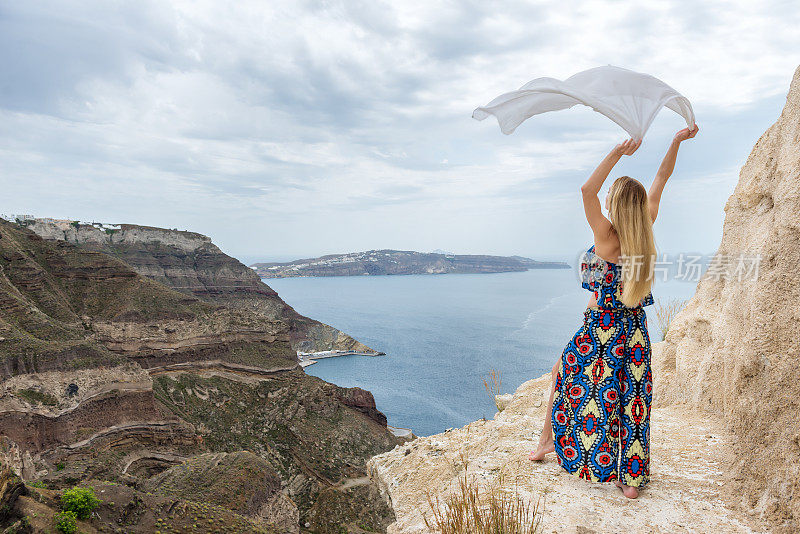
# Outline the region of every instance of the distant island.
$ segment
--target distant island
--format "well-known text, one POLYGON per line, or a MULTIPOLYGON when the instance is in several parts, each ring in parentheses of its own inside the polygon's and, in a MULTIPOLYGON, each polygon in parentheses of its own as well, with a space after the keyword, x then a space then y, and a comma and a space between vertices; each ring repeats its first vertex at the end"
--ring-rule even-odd
POLYGON ((302 259, 281 263, 256 263, 250 266, 262 278, 279 278, 313 276, 321 277, 340 276, 432 274, 463 273, 492 273, 526 271, 530 269, 570 269, 569 263, 561 262, 543 262, 520 256, 462 255, 434 252, 430 253, 384 249, 352 253, 327 255, 316 258, 302 259))

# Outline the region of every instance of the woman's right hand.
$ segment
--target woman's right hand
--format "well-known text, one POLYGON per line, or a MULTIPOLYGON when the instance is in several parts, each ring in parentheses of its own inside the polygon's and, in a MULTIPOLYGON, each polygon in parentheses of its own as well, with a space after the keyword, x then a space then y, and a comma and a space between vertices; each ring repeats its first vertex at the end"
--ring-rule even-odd
POLYGON ((631 155, 638 149, 642 142, 642 140, 636 141, 632 138, 617 145, 613 150, 614 153, 619 156, 626 155, 631 155))
POLYGON ((691 128, 685 128, 679 131, 675 135, 674 140, 679 143, 692 138, 696 135, 699 130, 699 126, 695 125, 691 128))

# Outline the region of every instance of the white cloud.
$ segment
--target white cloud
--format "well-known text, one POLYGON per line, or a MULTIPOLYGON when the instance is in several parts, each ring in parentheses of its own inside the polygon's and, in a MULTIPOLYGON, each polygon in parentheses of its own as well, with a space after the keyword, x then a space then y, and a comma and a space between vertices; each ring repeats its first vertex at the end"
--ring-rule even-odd
MULTIPOLYGON (((428 2, 286 2, 147 2, 128 4, 50 2, 9 4, 0 13, 0 180, 9 210, 48 215, 185 227, 210 234, 233 252, 247 254, 263 249, 275 254, 386 247, 401 243, 407 248, 449 248, 448 241, 475 252, 532 253, 525 241, 532 227, 557 233, 542 242, 546 252, 575 249, 560 242, 574 239, 585 230, 572 192, 622 132, 604 118, 585 109, 536 117, 508 138, 492 123, 471 120, 471 109, 540 75, 563 78, 594 65, 610 63, 655 74, 691 98, 704 132, 694 143, 708 152, 679 167, 685 172, 709 177, 730 169, 730 146, 745 151, 762 124, 731 127, 740 118, 762 108, 770 121, 800 58, 800 14, 790 2, 614 2, 428 2), (238 220, 270 231, 241 233, 236 228, 238 220), (372 224, 354 221, 348 213, 370 214, 372 224), (414 225, 391 224, 413 212, 414 225), (477 228, 478 223, 494 229, 491 237, 477 228)), ((671 129, 680 127, 679 119, 666 113, 657 120, 636 161, 625 164, 644 177, 656 166, 671 129)), ((699 193, 706 209, 722 211, 716 196, 699 193)), ((713 244, 720 230, 711 228, 699 237, 713 244)))

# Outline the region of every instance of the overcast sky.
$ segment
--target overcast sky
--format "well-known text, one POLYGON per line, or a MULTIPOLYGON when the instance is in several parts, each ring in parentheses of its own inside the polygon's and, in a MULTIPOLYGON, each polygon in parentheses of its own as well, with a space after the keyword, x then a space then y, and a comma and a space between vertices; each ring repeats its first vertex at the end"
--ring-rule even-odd
MULTIPOLYGON (((795 2, 616 2, 354 1, 184 2, 146 1, 27 2, 0 0, 0 211, 62 218, 132 223, 192 230, 208 235, 225 251, 244 260, 304 257, 377 248, 571 258, 592 239, 582 213, 578 189, 598 161, 626 134, 620 127, 586 107, 530 118, 510 136, 502 135, 493 117, 479 123, 471 118, 472 109, 539 76, 564 77, 605 63, 650 73, 669 83, 693 102, 701 133, 682 147, 676 171, 666 191, 655 233, 661 252, 713 252, 719 243, 724 207, 753 144, 780 113, 795 68, 800 64, 800 13, 795 2)), ((612 172, 640 178, 648 185, 674 132, 685 125, 677 114, 663 109, 636 154, 612 172)))

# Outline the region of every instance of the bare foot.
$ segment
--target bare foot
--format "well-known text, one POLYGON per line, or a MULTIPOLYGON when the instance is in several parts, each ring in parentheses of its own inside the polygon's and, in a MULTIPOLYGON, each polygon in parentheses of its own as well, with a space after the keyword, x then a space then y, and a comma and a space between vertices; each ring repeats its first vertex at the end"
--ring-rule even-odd
POLYGON ((554 452, 554 442, 551 440, 547 442, 539 444, 536 450, 531 451, 528 458, 532 461, 542 461, 547 453, 554 452))
POLYGON ((635 487, 628 486, 624 484, 618 480, 614 480, 614 484, 621 489, 623 493, 627 498, 634 499, 638 497, 639 493, 638 489, 635 487))

